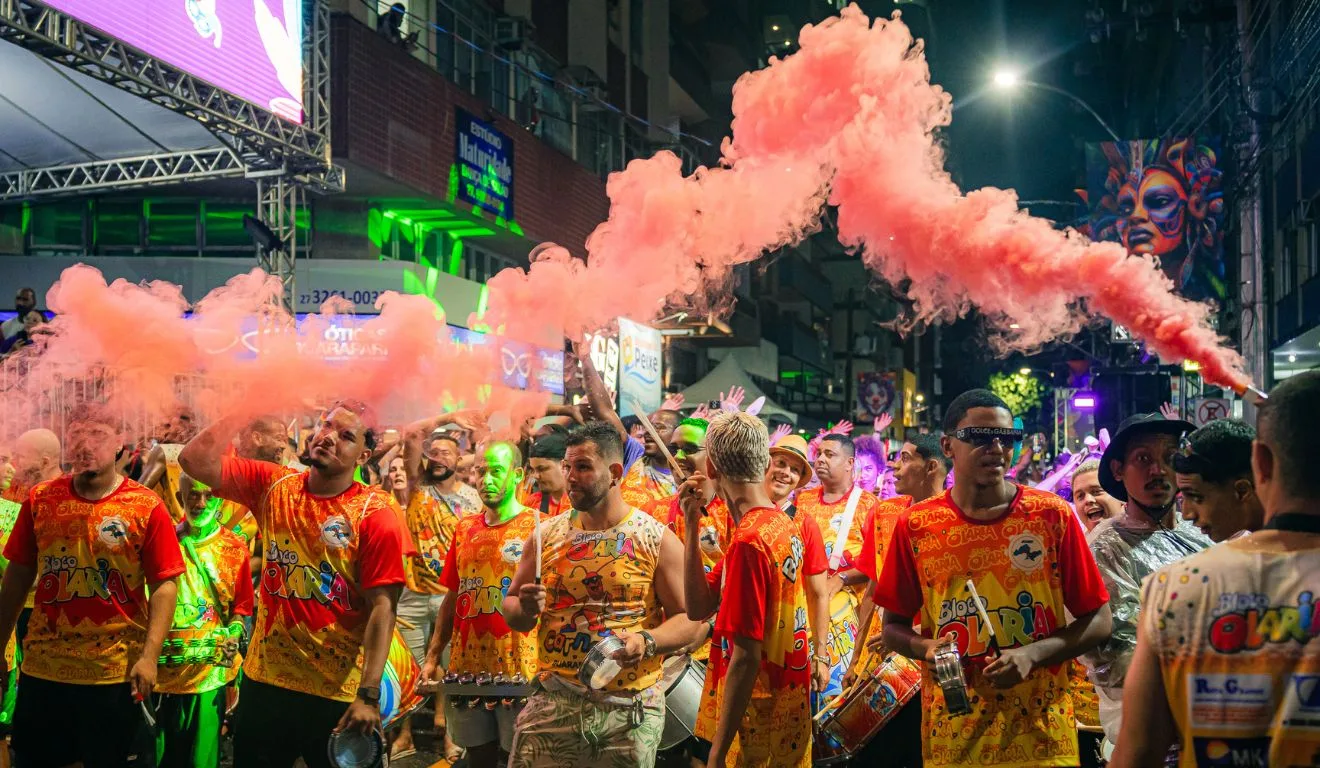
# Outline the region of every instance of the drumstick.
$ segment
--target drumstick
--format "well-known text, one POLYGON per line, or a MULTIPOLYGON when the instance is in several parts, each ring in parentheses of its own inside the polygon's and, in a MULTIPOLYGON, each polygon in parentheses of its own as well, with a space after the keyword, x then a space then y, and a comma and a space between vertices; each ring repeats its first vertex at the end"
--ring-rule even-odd
POLYGON ((396 622, 398 626, 408 630, 416 630, 418 627, 413 623, 403 618, 396 615, 396 622))
MULTIPOLYGON (((542 580, 541 572, 542 566, 542 540, 540 527, 541 517, 541 513, 540 506, 533 507, 534 515, 534 536, 535 556, 536 560, 535 565, 535 583, 540 584, 542 580)), ((542 490, 542 494, 546 493, 542 490)))
POLYGON ((994 631, 993 627, 982 604, 978 593, 971 579, 967 579, 966 584, 972 596, 976 610, 981 620, 986 625, 990 640, 990 647, 998 653, 1000 650, 994 631))
POLYGON ((681 482, 686 479, 686 475, 668 450, 668 446, 660 438, 655 428, 638 402, 634 398, 632 405, 635 414, 646 431, 659 447, 668 464, 674 473, 677 480, 681 482))

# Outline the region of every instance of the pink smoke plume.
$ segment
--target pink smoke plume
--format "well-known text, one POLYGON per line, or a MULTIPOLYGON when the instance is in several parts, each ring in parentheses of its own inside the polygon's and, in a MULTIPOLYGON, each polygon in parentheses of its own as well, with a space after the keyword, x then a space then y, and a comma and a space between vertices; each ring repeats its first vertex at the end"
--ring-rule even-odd
POLYGON ((37 426, 61 427, 62 418, 77 401, 90 400, 106 403, 143 436, 182 405, 197 409, 206 420, 224 413, 242 415, 305 413, 342 397, 363 400, 394 425, 456 405, 504 412, 511 431, 528 418, 544 415, 547 393, 514 391, 500 384, 497 342, 471 348, 453 342, 440 309, 427 297, 386 292, 377 304, 380 314, 365 320, 356 330, 332 324, 346 307, 330 302, 295 331, 294 319, 271 302, 281 291, 279 280, 258 270, 237 276, 190 307, 178 286, 162 282, 135 285, 119 279, 108 285, 98 270, 80 264, 66 270, 48 293, 48 305, 56 314, 38 343, 4 359, 0 382, 6 394, 6 409, 0 421, 7 435, 37 426), (358 353, 345 359, 344 346, 358 353))
POLYGON ((680 160, 668 151, 633 163, 609 179, 610 217, 588 238, 585 263, 554 246, 538 248, 529 271, 505 270, 490 280, 490 322, 516 336, 531 336, 548 323, 574 337, 606 325, 620 314, 654 319, 666 308, 720 309, 732 268, 817 231, 825 204, 836 206, 840 241, 859 254, 869 269, 892 285, 903 284, 911 306, 906 325, 953 320, 976 306, 992 325, 997 350, 1030 350, 1078 331, 1097 312, 1123 325, 1164 358, 1197 360, 1206 380, 1240 389, 1249 384, 1239 355, 1225 346, 1209 324, 1210 307, 1180 299, 1151 258, 1127 255, 1119 245, 1095 243, 1020 212, 1013 191, 988 188, 962 194, 947 172, 935 132, 951 121, 951 97, 931 81, 922 48, 899 19, 871 21, 852 5, 841 16, 801 30, 799 52, 740 78, 734 87, 732 138, 724 141, 722 166, 682 176, 680 160))

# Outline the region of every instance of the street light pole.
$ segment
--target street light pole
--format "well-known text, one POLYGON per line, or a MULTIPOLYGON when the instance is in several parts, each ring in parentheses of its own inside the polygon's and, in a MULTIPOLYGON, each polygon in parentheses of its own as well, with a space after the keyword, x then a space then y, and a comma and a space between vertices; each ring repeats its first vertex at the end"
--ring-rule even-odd
POLYGON ((1020 85, 1031 87, 1051 92, 1062 96, 1070 100, 1082 108, 1094 118, 1116 143, 1124 143, 1119 136, 1097 112, 1086 101, 1066 90, 1058 87, 1032 80, 1021 79, 1014 72, 1002 71, 995 75, 994 81, 997 86, 1005 89, 1020 85))

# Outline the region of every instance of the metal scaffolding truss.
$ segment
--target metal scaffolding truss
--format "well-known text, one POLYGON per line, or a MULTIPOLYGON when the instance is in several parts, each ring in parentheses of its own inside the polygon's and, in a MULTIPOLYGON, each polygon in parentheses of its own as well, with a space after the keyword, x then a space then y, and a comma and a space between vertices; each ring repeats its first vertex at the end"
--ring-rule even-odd
POLYGON ((279 276, 283 285, 283 301, 285 309, 291 313, 296 311, 295 286, 295 261, 299 246, 297 239, 297 214, 304 201, 304 187, 293 180, 283 176, 256 179, 258 195, 258 217, 278 238, 281 246, 273 248, 258 247, 258 262, 266 272, 279 276))
POLYGON ((246 165, 255 169, 282 169, 295 174, 321 174, 330 168, 329 109, 329 13, 323 0, 311 3, 311 21, 304 44, 308 73, 305 100, 306 122, 299 126, 206 83, 193 76, 141 52, 35 0, 0 0, 0 37, 92 77, 198 121, 240 155, 246 165))
POLYGON ((224 147, 186 152, 161 153, 144 156, 23 170, 0 174, 0 201, 29 198, 37 195, 96 191, 149 186, 161 183, 240 177, 245 173, 244 162, 231 150, 224 147))

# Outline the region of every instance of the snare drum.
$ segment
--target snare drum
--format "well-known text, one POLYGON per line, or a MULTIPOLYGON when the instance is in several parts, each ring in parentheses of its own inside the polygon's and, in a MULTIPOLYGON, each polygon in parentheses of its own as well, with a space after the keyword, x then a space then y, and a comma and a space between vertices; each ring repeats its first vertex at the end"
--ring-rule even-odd
POLYGON ((675 656, 665 660, 663 667, 663 684, 666 696, 666 718, 659 749, 666 750, 677 746, 695 734, 695 726, 706 676, 706 665, 687 656, 675 656))
POLYGON ((961 656, 955 643, 950 643, 938 648, 935 653, 934 676, 944 694, 945 708, 948 715, 955 716, 966 715, 972 711, 968 697, 966 681, 962 667, 961 656))
POLYGON ((835 699, 816 716, 816 736, 813 746, 815 766, 842 765, 857 754, 910 701, 920 692, 921 670, 913 661, 894 653, 888 653, 880 665, 854 685, 845 695, 835 699))
POLYGON ((424 699, 417 691, 421 671, 401 633, 396 629, 393 635, 381 683, 380 712, 383 727, 387 729, 400 719, 409 715, 423 703, 424 699))

